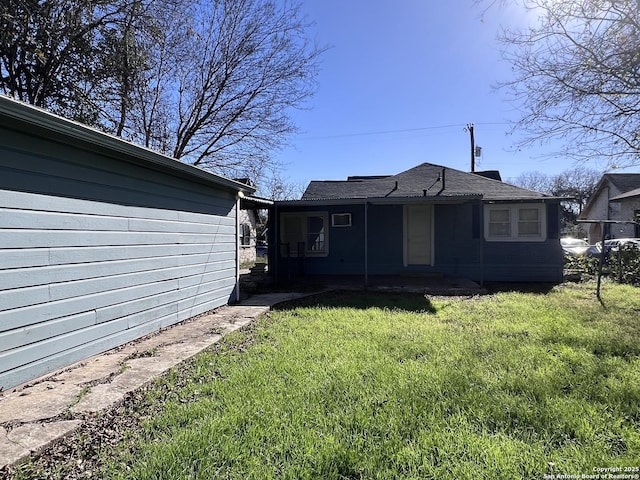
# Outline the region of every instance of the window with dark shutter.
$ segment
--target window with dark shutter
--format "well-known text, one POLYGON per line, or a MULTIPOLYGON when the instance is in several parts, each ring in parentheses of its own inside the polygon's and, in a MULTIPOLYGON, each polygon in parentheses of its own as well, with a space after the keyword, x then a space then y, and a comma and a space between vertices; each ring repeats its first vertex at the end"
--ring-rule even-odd
POLYGON ((245 246, 250 245, 251 239, 251 228, 249 224, 246 223, 241 225, 241 245, 245 246))

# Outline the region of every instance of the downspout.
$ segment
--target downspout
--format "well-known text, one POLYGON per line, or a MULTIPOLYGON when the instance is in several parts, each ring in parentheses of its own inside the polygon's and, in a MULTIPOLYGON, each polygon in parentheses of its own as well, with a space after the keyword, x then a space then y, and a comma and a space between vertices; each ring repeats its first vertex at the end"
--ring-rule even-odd
POLYGON ((439 195, 445 190, 446 186, 446 182, 445 173, 446 169, 444 168, 443 168, 440 176, 441 186, 441 188, 436 195, 439 195))
MULTIPOLYGON (((385 197, 388 197, 394 192, 398 189, 398 181, 395 181, 395 184, 392 190, 385 195, 385 197)), ((366 204, 366 199, 365 202, 366 204)))
POLYGON ((236 233, 235 237, 236 259, 236 285, 235 289, 236 293, 235 298, 236 303, 239 303, 240 299, 240 243, 239 239, 240 231, 240 220, 239 216, 240 208, 240 202, 244 195, 242 191, 238 191, 236 198, 236 233))

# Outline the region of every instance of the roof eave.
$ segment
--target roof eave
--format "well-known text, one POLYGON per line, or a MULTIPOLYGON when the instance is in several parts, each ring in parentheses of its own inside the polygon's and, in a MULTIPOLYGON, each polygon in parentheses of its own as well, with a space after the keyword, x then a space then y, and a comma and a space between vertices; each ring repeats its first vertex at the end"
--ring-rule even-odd
POLYGON ((609 199, 611 201, 622 201, 631 198, 639 197, 640 195, 640 188, 639 188, 624 193, 609 199))
POLYGON ((421 203, 460 203, 472 200, 482 200, 482 195, 473 194, 475 195, 428 196, 390 197, 360 197, 338 198, 289 200, 285 201, 276 201, 275 204, 279 206, 300 206, 323 205, 337 205, 362 204, 366 203, 375 204, 398 204, 421 203))
POLYGON ((515 203, 513 202, 522 203, 545 203, 549 202, 554 203, 562 201, 572 200, 572 197, 557 197, 553 196, 533 197, 495 197, 485 196, 483 199, 485 203, 515 203))
POLYGON ((270 207, 274 204, 274 201, 269 199, 264 198, 255 196, 246 196, 241 199, 241 208, 258 209, 266 209, 270 207))
POLYGON ((42 109, 15 100, 5 96, 0 96, 0 125, 10 129, 37 133, 54 141, 72 145, 78 147, 81 141, 81 148, 102 153, 121 154, 125 157, 117 156, 118 159, 175 175, 235 191, 240 191, 252 194, 257 190, 250 186, 204 170, 151 150, 71 120, 65 119, 42 109))

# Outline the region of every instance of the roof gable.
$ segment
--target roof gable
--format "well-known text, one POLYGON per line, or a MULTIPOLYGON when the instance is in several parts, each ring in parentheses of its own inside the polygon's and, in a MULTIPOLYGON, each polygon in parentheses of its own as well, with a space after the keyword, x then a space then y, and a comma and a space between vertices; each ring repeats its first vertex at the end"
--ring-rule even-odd
POLYGON ((625 195, 635 190, 640 189, 640 173, 633 173, 629 174, 619 173, 605 173, 598 183, 594 192, 589 199, 580 216, 581 219, 585 219, 589 217, 593 207, 602 193, 605 187, 611 185, 619 192, 608 200, 617 200, 636 195, 625 195))
POLYGON ((482 195, 485 200, 506 200, 551 198, 547 195, 525 189, 483 176, 429 163, 424 163, 395 175, 384 177, 350 177, 344 181, 311 181, 303 196, 304 200, 364 198, 435 196, 443 197, 450 197, 476 195, 482 195))

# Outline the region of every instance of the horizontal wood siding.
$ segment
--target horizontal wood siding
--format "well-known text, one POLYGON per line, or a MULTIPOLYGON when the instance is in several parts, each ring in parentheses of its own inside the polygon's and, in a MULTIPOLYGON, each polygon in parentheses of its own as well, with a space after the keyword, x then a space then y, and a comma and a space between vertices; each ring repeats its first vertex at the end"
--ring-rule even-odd
POLYGON ((369 220, 368 236, 369 240, 369 274, 376 275, 395 275, 403 270, 403 205, 371 205, 368 210, 369 220))
POLYGON ((547 239, 546 241, 525 243, 519 242, 484 242, 484 279, 489 281, 541 282, 561 283, 563 276, 563 253, 558 239, 547 239))
POLYGON ((234 293, 236 282, 236 203, 234 191, 154 171, 104 155, 12 132, 11 137, 0 131, 0 295, 0 389, 6 389, 227 303, 234 293))
MULTIPOLYGON (((435 272, 453 276, 460 276, 479 281, 562 282, 563 257, 559 239, 550 237, 544 242, 486 242, 481 237, 480 209, 477 203, 466 202, 457 204, 435 204, 433 241, 434 265, 403 265, 403 206, 371 204, 368 208, 368 275, 393 275, 405 273, 424 273, 435 272)), ((327 212, 329 220, 332 213, 352 213, 352 227, 328 227, 327 232, 329 251, 326 257, 291 258, 277 257, 278 275, 283 279, 300 274, 309 275, 364 275, 364 205, 325 206, 315 205, 311 207, 279 207, 278 212, 301 212, 306 211, 327 212)))

